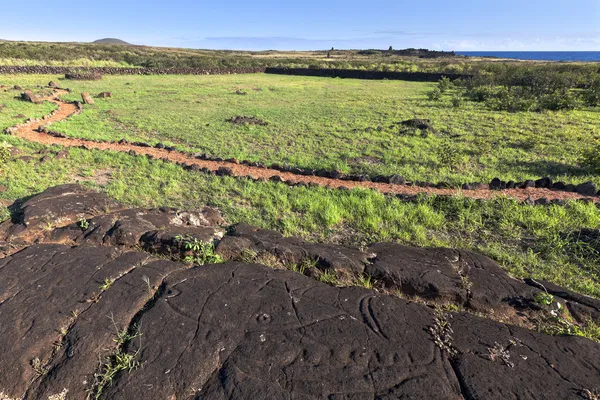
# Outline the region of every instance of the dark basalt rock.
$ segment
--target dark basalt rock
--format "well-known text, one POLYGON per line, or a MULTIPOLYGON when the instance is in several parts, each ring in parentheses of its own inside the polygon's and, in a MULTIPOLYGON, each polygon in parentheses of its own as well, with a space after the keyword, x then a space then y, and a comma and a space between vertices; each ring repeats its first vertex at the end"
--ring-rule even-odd
POLYGON ((442 399, 483 398, 490 399, 529 398, 562 399, 576 398, 586 388, 595 387, 600 376, 597 361, 600 357, 600 344, 577 337, 553 337, 461 313, 437 315, 429 307, 361 288, 335 288, 293 272, 253 264, 229 263, 187 269, 180 263, 150 259, 147 254, 114 252, 111 248, 90 246, 71 248, 59 245, 36 245, 0 261, 0 280, 13 282, 0 296, 11 299, 0 304, 0 317, 9 323, 0 324, 0 362, 12 368, 0 370, 0 391, 8 398, 40 399, 67 393, 74 398, 85 398, 100 367, 98 360, 109 356, 117 330, 137 327, 141 336, 128 342, 124 348, 143 366, 117 375, 110 386, 103 390, 103 399, 162 399, 198 396, 209 399, 324 398, 405 398, 442 399), (49 372, 39 378, 31 365, 36 358, 49 372), (444 334, 440 321, 453 330, 451 337, 444 334), (108 287, 102 283, 114 280, 108 287))
MULTIPOLYGON (((524 398, 559 399, 584 398, 585 390, 596 390, 600 377, 600 343, 577 337, 545 335, 463 312, 445 314, 424 305, 362 288, 330 286, 298 273, 245 262, 234 262, 190 268, 182 263, 157 259, 139 249, 171 256, 183 251, 176 235, 188 235, 207 242, 221 237, 223 220, 214 208, 191 213, 165 208, 151 210, 135 209, 95 210, 109 200, 78 185, 65 185, 49 190, 24 202, 15 221, 4 222, 0 228, 20 226, 20 240, 0 241, 0 302, 0 366, 0 389, 1 399, 86 399, 103 362, 114 352, 117 333, 125 330, 142 335, 126 342, 120 350, 132 354, 141 367, 117 374, 101 394, 108 399, 154 399, 205 398, 209 399, 326 398, 519 399, 524 398), (62 226, 38 230, 42 215, 59 208, 62 226), (82 209, 88 227, 74 221, 82 209)), ((469 309, 506 316, 517 314, 524 318, 533 296, 545 290, 566 306, 575 320, 600 319, 600 301, 541 281, 512 279, 491 259, 469 251, 437 248, 415 248, 393 243, 377 243, 364 250, 340 245, 311 243, 239 223, 219 243, 216 250, 227 260, 242 259, 250 254, 269 254, 287 265, 315 259, 319 269, 335 271, 340 276, 369 275, 376 285, 434 302, 452 301, 469 309)), ((597 231, 583 233, 592 240, 597 231)))
POLYGON ((591 182, 586 182, 578 185, 575 189, 576 192, 582 195, 589 196, 593 196, 597 193, 597 189, 594 183, 590 181, 591 182))
POLYGON ((389 182, 390 184, 403 185, 407 182, 406 181, 404 177, 399 175, 392 175, 391 177, 390 175, 389 182))
POLYGON ((275 256, 284 264, 298 264, 307 259, 316 260, 319 268, 336 270, 343 274, 356 273, 362 273, 370 255, 358 249, 343 246, 324 244, 308 243, 293 237, 284 237, 280 232, 260 229, 242 223, 234 226, 227 235, 221 240, 216 249, 217 253, 227 260, 233 260, 240 259, 246 250, 256 253, 268 253, 275 256))
POLYGON ((217 171, 216 170, 216 175, 221 176, 233 176, 234 174, 232 169, 227 167, 219 167, 217 171))
POLYGON ((520 184, 520 188, 525 189, 531 188, 535 188, 535 181, 531 180, 526 180, 521 186, 520 184))
POLYGON ((551 188, 553 187, 553 183, 551 178, 547 177, 545 177, 535 181, 535 187, 538 188, 551 188))

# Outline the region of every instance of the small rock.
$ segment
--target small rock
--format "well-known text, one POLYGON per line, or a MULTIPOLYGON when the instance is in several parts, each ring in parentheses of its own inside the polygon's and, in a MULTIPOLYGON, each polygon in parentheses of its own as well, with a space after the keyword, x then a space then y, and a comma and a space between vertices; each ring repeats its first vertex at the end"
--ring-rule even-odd
MULTIPOLYGON (((495 178, 490 182, 489 187, 492 190, 498 190, 502 189, 502 182, 499 178, 495 178)), ((506 184, 504 184, 504 187, 506 187, 506 184)))
POLYGON ((522 185, 521 187, 522 189, 535 188, 535 181, 531 180, 526 180, 522 185))
POLYGON ((233 176, 234 174, 232 169, 225 167, 219 167, 215 174, 218 176, 233 176))
POLYGON ((578 185, 577 186, 575 190, 578 193, 582 195, 591 196, 595 195, 597 191, 597 189, 594 183, 590 181, 586 182, 578 185))
POLYGON ((94 103, 94 101, 91 96, 87 92, 83 92, 82 94, 81 92, 81 96, 84 104, 93 105, 94 103))
POLYGON ((21 98, 26 101, 36 104, 40 104, 42 102, 37 95, 33 94, 34 93, 30 90, 26 90, 21 94, 21 98))
POLYGON ((400 185, 404 185, 406 182, 405 178, 403 176, 396 174, 389 177, 389 183, 391 184, 400 185))
POLYGON ((58 84, 56 82, 52 81, 51 80, 48 84, 49 87, 56 88, 58 87, 58 84))
POLYGON ((56 154, 55 158, 58 159, 65 159, 69 157, 69 151, 67 150, 62 150, 56 154))
POLYGON ((553 183, 551 178, 547 177, 545 177, 535 181, 535 187, 538 188, 551 188, 553 183))
POLYGON ((112 93, 110 92, 102 92, 97 95, 97 98, 110 98, 112 97, 112 93))
POLYGON ((553 183, 552 188, 553 189, 563 191, 561 190, 565 190, 566 186, 564 182, 559 182, 561 181, 553 183))

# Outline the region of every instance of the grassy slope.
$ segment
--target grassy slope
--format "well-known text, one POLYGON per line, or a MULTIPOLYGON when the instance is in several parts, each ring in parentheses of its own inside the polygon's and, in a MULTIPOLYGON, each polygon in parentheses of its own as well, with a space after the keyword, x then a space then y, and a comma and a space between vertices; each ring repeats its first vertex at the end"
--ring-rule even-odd
POLYGON ((600 114, 598 108, 572 112, 512 113, 491 111, 481 104, 467 103, 461 108, 453 108, 448 95, 442 103, 428 101, 426 95, 432 84, 391 81, 369 81, 263 75, 240 75, 236 76, 175 76, 107 77, 97 82, 64 82, 75 91, 66 98, 74 100, 82 90, 94 93, 111 90, 115 98, 98 101, 72 120, 55 125, 55 129, 75 137, 109 140, 127 139, 174 144, 182 149, 209 153, 218 156, 314 168, 334 168, 347 172, 375 174, 402 174, 409 180, 446 181, 456 184, 477 181, 488 181, 497 176, 507 180, 535 179, 548 175, 570 182, 594 181, 600 185, 600 177, 579 166, 580 154, 600 132, 600 114), (400 134, 398 126, 390 128, 391 124, 414 117, 428 118, 440 133, 425 138, 414 134, 400 134), (237 115, 257 116, 268 122, 268 126, 233 126, 225 120, 237 115), (449 148, 458 154, 447 158, 449 148), (247 95, 233 94, 238 89, 245 91, 247 95))

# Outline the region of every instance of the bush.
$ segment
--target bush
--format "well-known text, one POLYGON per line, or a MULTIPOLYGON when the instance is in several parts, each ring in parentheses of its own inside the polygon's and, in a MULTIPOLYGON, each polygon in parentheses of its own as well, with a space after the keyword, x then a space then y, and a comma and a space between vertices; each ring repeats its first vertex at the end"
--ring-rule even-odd
POLYGON ((442 94, 442 93, 439 88, 435 88, 434 90, 428 93, 428 96, 429 100, 436 101, 437 101, 441 100, 442 94))
POLYGON ((600 139, 596 139, 592 145, 582 154, 581 161, 581 165, 591 168, 595 172, 600 173, 600 139))
POLYGON ((453 107, 458 108, 462 107, 463 103, 463 99, 461 96, 457 94, 458 95, 453 96, 451 100, 453 107))
POLYGON ((588 87, 583 90, 582 96, 583 100, 586 105, 594 107, 600 105, 600 78, 596 78, 588 87))
POLYGON ((474 87, 467 89, 466 96, 473 101, 478 102, 483 102, 487 101, 492 98, 497 96, 498 90, 490 86, 480 86, 474 87))
POLYGON ((442 77, 438 84, 438 88, 442 94, 450 90, 454 87, 454 85, 451 80, 447 77, 442 77))
POLYGON ((544 95, 540 98, 538 106, 539 110, 551 110, 555 111, 560 110, 573 110, 577 108, 578 104, 577 100, 571 92, 555 92, 553 93, 544 95))

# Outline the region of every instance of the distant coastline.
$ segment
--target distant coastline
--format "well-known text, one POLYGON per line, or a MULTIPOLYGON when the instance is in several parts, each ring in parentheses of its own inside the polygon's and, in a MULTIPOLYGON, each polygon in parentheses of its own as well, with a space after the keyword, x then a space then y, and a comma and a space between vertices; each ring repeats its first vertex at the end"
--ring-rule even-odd
POLYGON ((509 59, 545 61, 572 62, 600 62, 600 51, 575 51, 571 52, 567 51, 488 51, 472 51, 470 52, 456 52, 456 54, 460 55, 480 57, 489 57, 509 59))

